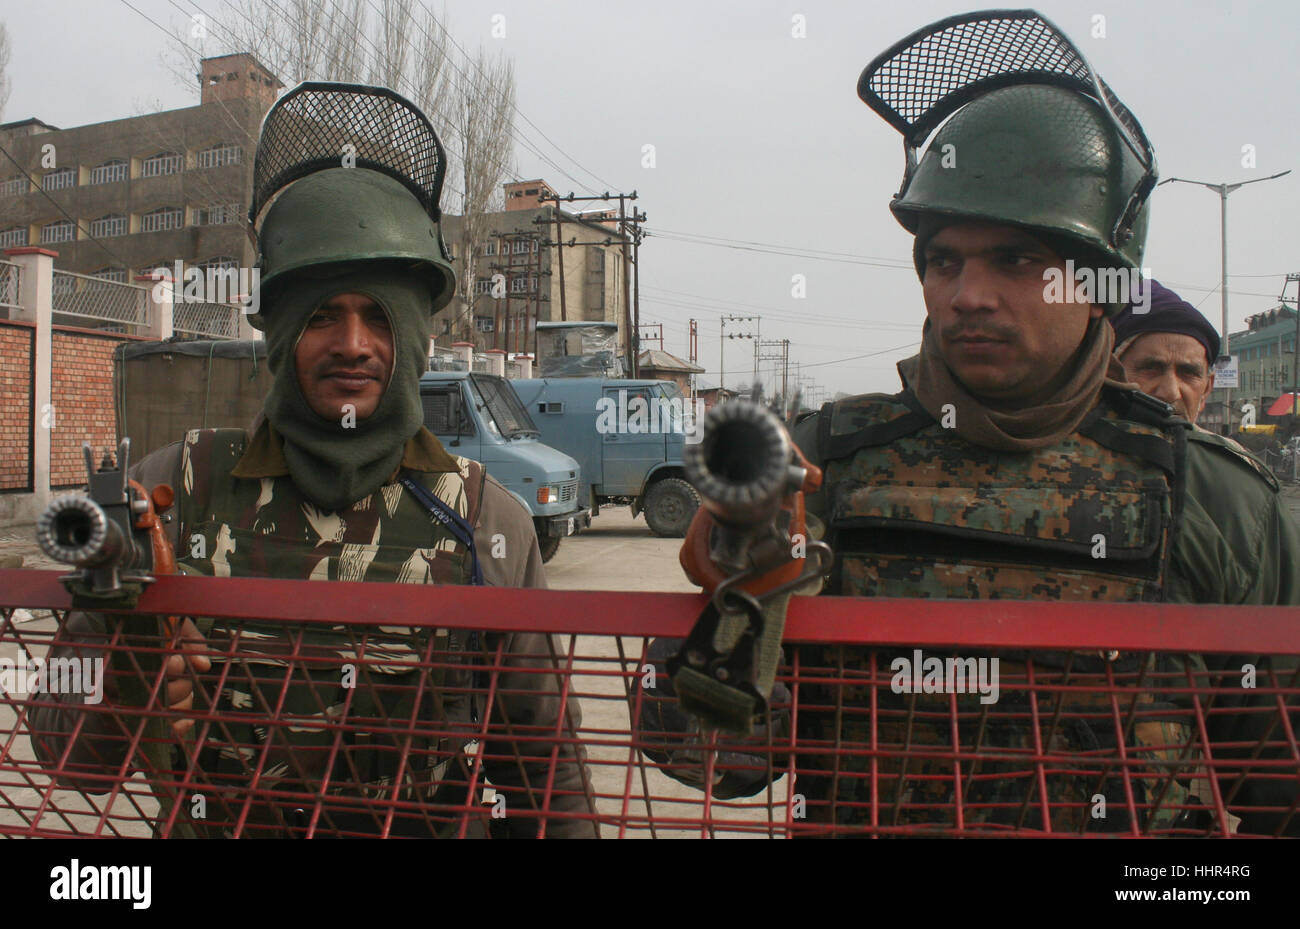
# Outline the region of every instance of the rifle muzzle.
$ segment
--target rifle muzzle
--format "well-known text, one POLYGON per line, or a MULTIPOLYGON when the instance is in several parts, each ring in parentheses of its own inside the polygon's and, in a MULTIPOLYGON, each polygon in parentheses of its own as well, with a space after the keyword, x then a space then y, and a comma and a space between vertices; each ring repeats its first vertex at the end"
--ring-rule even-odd
POLYGON ((50 503, 42 513, 37 524, 37 542, 47 556, 59 562, 80 567, 94 567, 111 563, 127 566, 135 565, 139 560, 135 544, 105 512, 100 506, 87 496, 78 494, 61 496, 50 503))
POLYGON ((791 447, 781 420, 764 406, 740 400, 715 406, 706 416, 701 427, 701 441, 684 447, 683 460, 687 477, 701 496, 703 506, 722 524, 741 530, 760 527, 773 519, 786 496, 802 484, 805 471, 793 463, 791 447))

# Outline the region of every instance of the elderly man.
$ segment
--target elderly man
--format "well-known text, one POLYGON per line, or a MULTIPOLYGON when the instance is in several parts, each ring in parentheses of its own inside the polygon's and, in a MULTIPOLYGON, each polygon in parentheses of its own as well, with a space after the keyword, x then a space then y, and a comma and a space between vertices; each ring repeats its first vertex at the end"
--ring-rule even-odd
POLYGON ((1195 424, 1214 385, 1213 365, 1219 355, 1220 338, 1213 326, 1195 307, 1155 280, 1150 280, 1149 310, 1144 312, 1132 303, 1112 320, 1115 333, 1115 352, 1130 379, 1146 393, 1170 404, 1178 415, 1195 424))
MULTIPOLYGON (((442 149, 423 114, 390 91, 334 84, 304 84, 282 97, 266 117, 259 146, 252 215, 259 222, 260 310, 252 322, 265 331, 273 383, 254 431, 205 429, 149 456, 134 471, 144 485, 167 481, 177 490, 176 517, 168 526, 182 572, 207 576, 546 587, 528 511, 478 463, 450 455, 424 426, 418 383, 427 366, 433 313, 450 301, 456 282, 438 226, 442 149), (356 163, 340 164, 338 152, 350 148, 356 163)), ((476 633, 384 625, 364 639, 357 630, 316 626, 291 630, 272 616, 263 621, 186 620, 181 634, 189 649, 166 658, 164 703, 171 710, 216 709, 202 744, 188 748, 200 782, 240 789, 252 778, 262 790, 202 819, 184 806, 173 832, 220 837, 242 822, 245 835, 358 834, 452 835, 483 830, 479 804, 468 748, 476 733, 485 732, 485 774, 498 789, 503 833, 535 836, 544 817, 549 836, 593 836, 581 753, 571 744, 530 743, 518 733, 559 731, 562 700, 552 668, 546 635, 487 635, 480 646, 503 656, 488 728, 481 726, 486 679, 472 685, 476 633), (388 810, 357 802, 363 797, 395 799, 405 804, 386 825, 388 810), (254 718, 274 708, 275 722, 254 718), (418 667, 430 653, 437 668, 418 667)), ((139 718, 85 712, 73 701, 35 707, 29 724, 38 758, 60 764, 64 779, 94 790, 93 776, 128 764, 159 776, 185 762, 159 717, 150 720, 136 760, 124 758, 139 718)), ((92 655, 113 623, 99 614, 73 614, 57 651, 92 655)), ((110 676, 107 701, 129 704, 110 676)), ((161 823, 178 802, 162 791, 161 823)), ((174 722, 174 735, 184 737, 193 720, 174 722)), ((578 708, 569 703, 568 725, 578 725, 578 708)))

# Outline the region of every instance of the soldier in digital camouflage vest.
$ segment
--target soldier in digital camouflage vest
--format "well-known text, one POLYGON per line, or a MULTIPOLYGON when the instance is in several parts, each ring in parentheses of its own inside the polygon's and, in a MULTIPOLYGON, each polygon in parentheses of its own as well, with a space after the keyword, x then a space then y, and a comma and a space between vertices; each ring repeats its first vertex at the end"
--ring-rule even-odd
MULTIPOLYGON (((1075 301, 1074 278, 1052 291, 1051 282, 1079 268, 1117 281, 1140 267, 1156 164, 1141 127, 1096 79, 1078 79, 1080 55, 1033 13, 958 16, 918 31, 877 58, 863 73, 858 93, 907 138, 908 168, 891 212, 915 238, 914 259, 927 312, 920 353, 898 365, 903 390, 833 401, 795 425, 794 440, 826 478, 807 508, 837 555, 824 595, 1063 601, 1300 604, 1300 534, 1266 468, 1218 436, 1193 430, 1164 403, 1137 391, 1112 355, 1113 331, 1106 321, 1131 298, 1127 292, 1075 301), (1037 20, 1036 43, 972 38, 979 30, 1024 29, 1027 16, 1037 20), (1061 55, 1057 74, 1045 47, 1061 55)), ((1087 760, 1115 757, 1118 742, 1108 694, 1070 695, 1069 684, 1106 675, 1255 667, 1293 672, 1295 661, 1264 656, 1032 655, 1037 683, 1061 684, 1028 705, 1025 654, 1000 654, 1001 696, 990 705, 974 692, 910 693, 853 682, 873 670, 887 681, 896 659, 913 651, 848 647, 802 647, 795 711, 802 750, 792 791, 806 798, 808 820, 845 828, 922 829, 928 823, 990 831, 1018 827, 1080 833, 1205 827, 1209 786, 1191 753, 1194 721, 1187 705, 1137 689, 1123 704, 1127 756, 1147 762, 1131 780, 1139 822, 1132 823, 1116 766, 1087 760), (1048 802, 1038 792, 1039 767, 1015 757, 1057 753, 1044 778, 1048 802), (1098 794, 1106 800, 1107 816, 1094 816, 1098 794)), ((1221 712, 1275 700, 1219 694, 1209 738, 1238 743, 1218 757, 1248 757, 1276 715, 1221 712)), ((1281 829, 1281 818, 1249 812, 1251 805, 1291 805, 1296 782, 1253 777, 1232 798, 1246 832, 1281 829)), ((763 787, 768 756, 757 754, 717 775, 717 796, 735 796, 763 787)), ((647 701, 641 723, 649 731, 682 732, 665 701, 647 701)))
MULTIPOLYGON (((1078 303, 1050 287, 1082 269, 1115 282, 1140 268, 1156 164, 1140 127, 1128 111, 1091 81, 1056 87, 1031 74, 971 99, 936 96, 928 114, 909 113, 908 142, 916 148, 948 116, 924 154, 910 165, 891 212, 915 236, 914 259, 927 312, 920 354, 899 364, 903 390, 836 401, 800 421, 793 436, 809 459, 825 469, 824 489, 809 502, 838 558, 825 594, 856 596, 1300 605, 1300 534, 1267 470, 1220 437, 1192 429, 1165 404, 1137 391, 1112 355, 1113 333, 1105 318, 1122 310, 1130 294, 1098 294, 1078 303)), ((956 696, 962 748, 992 757, 965 767, 962 802, 967 827, 1020 825, 1070 832, 1131 830, 1122 781, 1113 769, 1076 763, 1090 751, 1114 756, 1117 737, 1106 694, 1094 698, 1099 723, 1078 724, 1091 702, 1086 697, 1039 694, 1037 735, 1023 687, 1023 655, 1002 654, 1002 699, 986 707, 974 693, 956 696), (1038 813, 1032 765, 1007 759, 1008 753, 1032 751, 1057 710, 1076 718, 1040 750, 1072 752, 1074 770, 1049 773, 1050 825, 1038 813), (1092 816, 1096 795, 1105 796, 1110 814, 1092 816)), ((1195 723, 1170 697, 1137 692, 1133 724, 1123 737, 1130 752, 1152 764, 1132 780, 1142 831, 1154 832, 1201 822, 1191 809, 1210 800, 1207 783, 1187 757, 1195 723)), ((879 767, 883 825, 953 820, 953 763, 921 760, 904 772, 886 760, 879 767)), ((813 818, 840 824, 869 821, 868 758, 807 757, 800 767, 824 773, 799 779, 813 818)), ((951 749, 950 694, 877 694, 880 742, 951 749)), ((867 742, 866 693, 809 686, 800 697, 800 737, 867 742)), ((1201 656, 1108 655, 1034 655, 1037 673, 1161 672, 1205 668, 1201 656)), ((899 129, 901 98, 890 95, 877 58, 858 84, 861 97, 899 129)), ((829 668, 839 677, 866 669, 866 649, 804 649, 804 668, 829 668)), ((1262 716, 1221 714, 1211 718, 1209 738, 1254 746, 1262 716)), ((1295 787, 1258 779, 1246 782, 1231 806, 1290 802, 1295 787)), ((1213 668, 1295 666, 1265 656, 1206 656, 1213 668)), ((1243 812, 1245 831, 1270 831, 1278 820, 1243 812)), ((895 653, 881 651, 878 667, 890 668, 895 653)))
MULTIPOLYGON (((167 526, 183 572, 211 576, 546 587, 540 556, 528 511, 478 463, 449 454, 424 426, 417 381, 426 368, 433 314, 451 299, 456 282, 438 227, 441 178, 441 148, 422 114, 395 94, 368 88, 306 84, 282 97, 263 122, 251 218, 259 221, 260 307, 251 322, 265 332, 273 384, 254 431, 198 429, 139 463, 132 474, 147 486, 166 481, 177 489, 176 518, 167 526), (313 140, 295 141, 304 113, 343 120, 313 140), (392 125, 405 125, 413 155, 393 149, 392 125), (341 142, 355 145, 357 164, 338 167, 341 142)), ((465 748, 482 706, 470 690, 474 669, 465 649, 502 649, 504 660, 492 722, 555 729, 562 703, 556 676, 525 671, 549 666, 547 635, 480 636, 453 630, 382 627, 364 641, 369 686, 348 688, 335 662, 309 667, 299 659, 286 686, 284 672, 288 651, 356 659, 361 649, 357 632, 320 626, 290 629, 270 618, 235 625, 203 618, 184 632, 220 652, 237 639, 239 656, 211 701, 222 714, 275 710, 290 726, 224 722, 212 727, 196 762, 210 784, 247 781, 256 763, 260 789, 353 796, 384 795, 442 810, 475 806, 465 748), (374 734, 331 753, 334 734, 320 723, 343 716, 387 725, 413 717, 415 701, 440 738, 374 734), (422 695, 413 662, 430 649, 461 658, 431 673, 433 693, 422 695)), ((518 803, 538 805, 553 764, 550 811, 583 815, 591 812, 582 756, 573 746, 488 739, 484 774, 518 803)), ((50 761, 69 751, 65 769, 89 775, 122 765, 127 741, 112 716, 69 708, 37 710, 30 724, 38 756, 50 761)), ((313 808, 269 800, 243 810, 252 834, 300 835, 313 808)), ((188 710, 197 698, 187 668, 217 677, 223 658, 169 657, 167 705, 188 710)), ((101 615, 73 614, 61 650, 87 656, 111 624, 101 615)), ((320 829, 378 833, 384 818, 359 807, 356 813, 321 812, 320 829)), ((416 835, 456 834, 456 815, 400 817, 392 832, 416 835)), ((174 766, 178 746, 161 730, 140 747, 155 771, 174 766)), ((593 836, 591 820, 560 818, 548 823, 548 836, 593 836)), ((171 834, 206 835, 220 832, 182 813, 171 834)), ((536 835, 538 818, 505 815, 505 833, 536 835)), ((111 674, 105 700, 139 700, 142 695, 114 693, 111 674)), ((569 727, 579 725, 579 709, 571 700, 564 709, 569 727)), ((174 814, 164 790, 159 822, 174 814)), ((230 824, 242 813, 237 804, 219 818, 230 824)), ((188 719, 174 728, 182 738, 191 726, 188 719)))

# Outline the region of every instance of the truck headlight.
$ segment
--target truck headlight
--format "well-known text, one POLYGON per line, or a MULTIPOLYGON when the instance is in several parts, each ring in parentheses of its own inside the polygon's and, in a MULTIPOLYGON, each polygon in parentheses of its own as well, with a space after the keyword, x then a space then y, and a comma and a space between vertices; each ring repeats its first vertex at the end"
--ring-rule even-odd
POLYGON ((545 485, 538 488, 536 497, 538 504, 546 504, 557 501, 559 496, 557 491, 553 486, 545 485))

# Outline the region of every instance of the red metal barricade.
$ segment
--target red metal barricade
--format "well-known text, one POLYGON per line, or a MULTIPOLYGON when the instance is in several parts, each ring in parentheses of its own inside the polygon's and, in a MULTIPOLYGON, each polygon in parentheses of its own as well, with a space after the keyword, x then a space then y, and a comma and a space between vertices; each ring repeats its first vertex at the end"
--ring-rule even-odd
POLYGON ((764 724, 748 738, 698 731, 674 700, 663 660, 703 607, 702 596, 165 577, 146 590, 137 614, 102 614, 98 625, 71 607, 54 571, 0 571, 0 834, 20 836, 704 836, 943 835, 1224 836, 1300 834, 1300 609, 794 598, 786 628, 786 654, 764 724), (202 639, 182 643, 156 616, 193 617, 202 639), (177 690, 193 690, 189 709, 168 708, 177 690))

